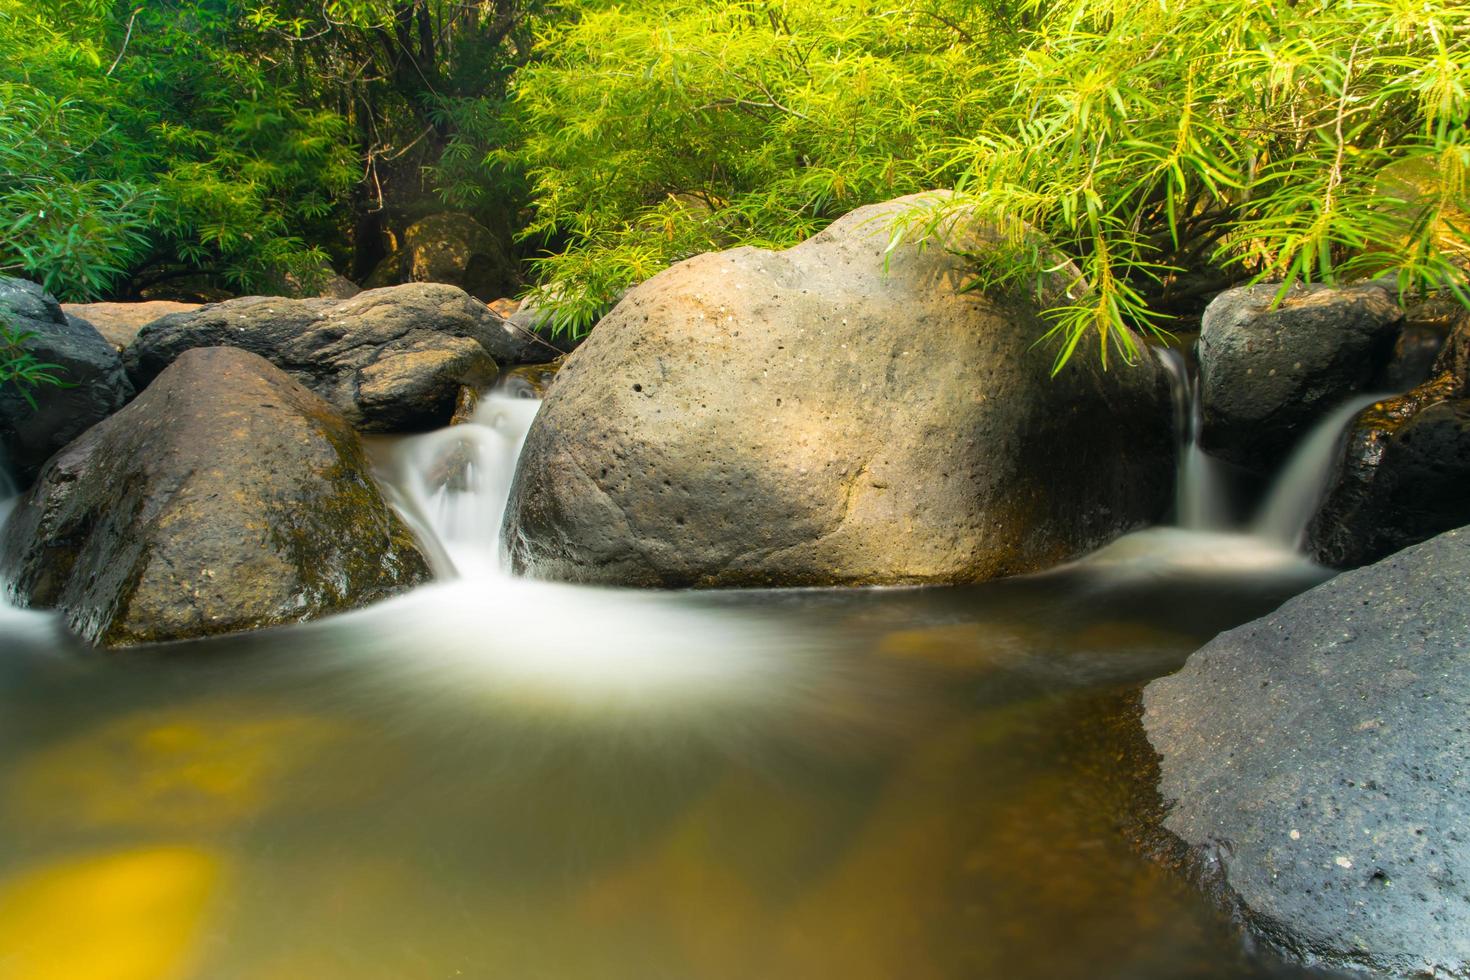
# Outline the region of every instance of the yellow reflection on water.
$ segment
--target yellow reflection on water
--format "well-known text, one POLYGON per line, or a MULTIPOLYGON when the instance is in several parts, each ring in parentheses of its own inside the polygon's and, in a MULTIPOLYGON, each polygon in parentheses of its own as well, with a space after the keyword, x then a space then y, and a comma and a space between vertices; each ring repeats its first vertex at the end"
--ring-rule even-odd
POLYGON ((18 773, 9 795, 11 812, 26 822, 44 821, 78 829, 131 828, 170 832, 216 830, 254 815, 269 803, 284 779, 345 733, 331 723, 305 716, 260 715, 261 706, 203 703, 188 707, 135 713, 69 738, 32 756, 18 773))
POLYGON ((27 870, 0 883, 0 977, 4 980, 181 980, 193 974, 209 909, 223 879, 223 862, 213 853, 189 846, 155 846, 57 861, 27 870))

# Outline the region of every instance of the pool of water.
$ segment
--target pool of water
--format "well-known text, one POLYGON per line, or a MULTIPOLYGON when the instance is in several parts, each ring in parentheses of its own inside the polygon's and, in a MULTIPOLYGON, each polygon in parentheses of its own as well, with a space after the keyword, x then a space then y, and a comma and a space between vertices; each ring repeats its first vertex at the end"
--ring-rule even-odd
POLYGON ((470 978, 642 980, 1304 977, 1251 951, 1227 919, 1140 847, 1140 816, 1152 806, 1152 763, 1138 736, 1136 693, 1219 631, 1264 613, 1323 573, 1239 538, 1152 531, 1051 575, 960 588, 659 594, 614 592, 486 578, 446 582, 362 612, 302 627, 137 653, 97 654, 76 647, 47 615, 0 611, 0 977, 28 980, 348 980, 470 978))

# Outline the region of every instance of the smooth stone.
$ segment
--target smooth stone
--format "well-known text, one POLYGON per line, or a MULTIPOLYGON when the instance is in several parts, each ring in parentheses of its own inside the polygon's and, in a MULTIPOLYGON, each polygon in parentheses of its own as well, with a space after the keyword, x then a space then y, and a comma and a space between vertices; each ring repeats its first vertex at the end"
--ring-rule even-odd
POLYGON ((1210 454, 1260 474, 1276 473, 1313 424, 1354 395, 1363 393, 1391 360, 1403 315, 1389 291, 1378 283, 1342 288, 1315 285, 1294 287, 1275 306, 1279 285, 1265 284, 1229 290, 1212 301, 1204 314, 1198 349, 1202 422, 1199 444, 1210 454))
POLYGON ((335 406, 361 432, 421 431, 448 424, 461 387, 489 388, 497 376, 498 323, 485 305, 454 286, 418 283, 367 291, 345 300, 247 297, 164 317, 147 325, 123 353, 129 375, 141 389, 186 350, 215 346, 239 347, 266 358, 335 406))
MULTIPOLYGON (((892 220, 923 211, 937 196, 919 195, 855 211, 808 241, 782 253, 746 248, 692 257, 633 289, 562 366, 527 437, 507 512, 504 541, 516 569, 542 578, 640 586, 772 586, 973 581, 1045 568, 1078 556, 1165 513, 1172 492, 1174 452, 1168 384, 1159 363, 1145 354, 1131 367, 1115 357, 1105 371, 1094 343, 1084 344, 1056 378, 1050 376, 1055 351, 1036 345, 1046 328, 1032 303, 965 290, 970 268, 952 250, 987 247, 951 223, 924 249, 910 243, 888 252, 892 220)), ((1057 300, 1068 284, 1059 276, 1048 285, 1057 300)))
POLYGON ((57 365, 53 372, 66 384, 62 387, 43 383, 21 388, 14 380, 0 384, 0 485, 7 469, 21 486, 28 485, 48 458, 93 425, 114 413, 133 397, 134 391, 116 351, 89 322, 66 314, 56 300, 32 282, 0 276, 0 320, 14 332, 36 334, 22 346, 40 362, 57 365))

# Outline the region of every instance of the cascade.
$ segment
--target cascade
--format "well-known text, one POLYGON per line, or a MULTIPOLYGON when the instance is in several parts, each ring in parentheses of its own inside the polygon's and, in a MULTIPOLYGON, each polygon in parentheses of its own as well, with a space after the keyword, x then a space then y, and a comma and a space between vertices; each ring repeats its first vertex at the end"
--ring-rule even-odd
POLYGON ((1157 354, 1169 373, 1180 443, 1176 495, 1177 524, 1181 529, 1198 531, 1244 530, 1252 536, 1280 548, 1301 549, 1306 530, 1324 496, 1346 427, 1359 412, 1385 395, 1379 394, 1356 396, 1323 417, 1297 445, 1246 529, 1232 527, 1224 466, 1200 448, 1201 411, 1198 376, 1191 378, 1185 360, 1176 350, 1158 349, 1157 354))
POLYGON ((1176 412, 1176 430, 1179 442, 1179 468, 1176 486, 1176 512, 1178 526, 1191 530, 1226 530, 1230 522, 1228 495, 1221 464, 1199 447, 1201 416, 1198 377, 1191 378, 1184 357, 1173 349, 1161 348, 1157 352, 1169 374, 1176 412))
POLYGON ((396 447, 389 482, 399 508, 434 553, 429 556, 439 577, 482 578, 504 576, 499 547, 500 530, 520 449, 541 402, 496 391, 484 396, 469 422, 403 441, 396 447))
POLYGON ((1302 548, 1308 526, 1324 498, 1347 425, 1365 408, 1386 396, 1375 394, 1355 397, 1325 416, 1296 447, 1286 466, 1277 477, 1266 500, 1258 511, 1250 529, 1253 534, 1291 548, 1302 548))

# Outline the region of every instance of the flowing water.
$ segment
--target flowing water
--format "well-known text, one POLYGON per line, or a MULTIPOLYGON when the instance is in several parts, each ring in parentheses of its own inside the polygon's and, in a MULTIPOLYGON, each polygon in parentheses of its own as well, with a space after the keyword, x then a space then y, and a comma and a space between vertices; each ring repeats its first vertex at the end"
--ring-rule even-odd
POLYGON ((514 459, 536 403, 489 398, 474 424, 375 448, 398 504, 433 547, 443 581, 367 610, 299 627, 117 656, 80 651, 45 614, 0 610, 0 972, 4 980, 580 980, 852 980, 1304 977, 1258 956, 1189 884, 1139 852, 1139 814, 1151 808, 1153 773, 1132 713, 1141 684, 1177 668, 1201 643, 1326 577, 1294 552, 1253 537, 1164 528, 1128 537, 1073 565, 1045 575, 958 588, 645 593, 517 581, 501 572, 494 542, 514 459))

